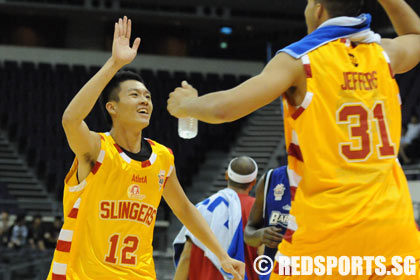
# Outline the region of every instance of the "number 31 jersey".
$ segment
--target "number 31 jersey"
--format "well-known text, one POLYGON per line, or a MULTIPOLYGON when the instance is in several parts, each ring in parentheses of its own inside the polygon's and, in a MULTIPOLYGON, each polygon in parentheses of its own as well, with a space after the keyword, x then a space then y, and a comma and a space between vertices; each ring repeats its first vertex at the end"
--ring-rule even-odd
POLYGON ((169 149, 153 141, 148 140, 152 148, 152 153, 149 160, 141 162, 133 160, 125 154, 108 133, 101 135, 101 151, 94 167, 86 179, 79 183, 77 179, 77 158, 65 179, 65 186, 63 202, 64 224, 60 233, 48 279, 156 279, 154 267, 152 241, 157 209, 160 202, 164 186, 174 167, 174 157, 169 149))
POLYGON ((420 258, 420 236, 416 230, 412 205, 406 179, 397 158, 399 148, 401 128, 401 105, 398 87, 393 75, 388 56, 380 45, 374 43, 353 45, 346 39, 340 39, 321 46, 302 57, 303 68, 306 74, 307 94, 299 107, 292 106, 284 96, 284 117, 292 204, 287 231, 283 241, 279 247, 279 252, 284 255, 329 256, 386 256, 388 263, 393 255, 403 256, 410 255, 420 258))

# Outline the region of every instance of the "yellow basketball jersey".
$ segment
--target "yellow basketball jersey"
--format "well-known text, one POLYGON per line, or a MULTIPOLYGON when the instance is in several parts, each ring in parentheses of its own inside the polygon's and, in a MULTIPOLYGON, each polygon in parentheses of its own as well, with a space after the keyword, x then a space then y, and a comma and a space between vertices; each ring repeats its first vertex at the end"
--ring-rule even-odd
POLYGON ((384 256, 390 261, 391 257, 396 255, 403 256, 410 255, 420 258, 420 237, 415 226, 412 203, 409 192, 407 182, 397 158, 399 148, 401 128, 401 105, 398 86, 393 76, 388 57, 379 44, 361 44, 354 46, 347 39, 340 39, 320 47, 301 58, 307 77, 307 92, 303 103, 297 107, 291 106, 285 96, 283 99, 286 142, 288 151, 288 171, 293 199, 288 229, 283 241, 279 246, 279 252, 284 255, 295 256, 342 256, 384 256))
POLYGON ((63 202, 64 224, 60 233, 48 279, 96 279, 156 279, 154 267, 152 241, 157 209, 160 202, 164 186, 174 167, 174 157, 169 149, 151 140, 148 140, 152 148, 152 153, 150 159, 142 162, 133 160, 125 154, 108 133, 101 135, 101 150, 96 163, 88 177, 80 183, 77 180, 77 159, 66 177, 63 202))

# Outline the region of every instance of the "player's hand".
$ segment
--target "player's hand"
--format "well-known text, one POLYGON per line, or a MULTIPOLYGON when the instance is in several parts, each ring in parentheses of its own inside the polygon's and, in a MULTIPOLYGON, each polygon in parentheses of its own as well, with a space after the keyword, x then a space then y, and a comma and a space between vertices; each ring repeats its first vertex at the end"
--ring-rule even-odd
POLYGON ((233 275, 234 276, 233 280, 240 280, 244 279, 245 271, 245 264, 242 262, 229 257, 220 260, 221 265, 224 271, 233 275))
POLYGON ((135 39, 132 47, 130 47, 131 25, 131 20, 124 16, 123 20, 120 18, 118 22, 115 23, 114 36, 113 40, 112 53, 112 57, 117 65, 121 67, 132 62, 136 56, 138 48, 140 44, 140 38, 138 37, 135 39))
POLYGON ((182 106, 186 104, 189 101, 197 97, 199 95, 198 94, 197 90, 185 81, 183 81, 181 87, 176 88, 173 92, 170 93, 169 98, 167 102, 167 109, 170 114, 175 117, 180 118, 188 117, 188 115, 183 110, 182 106))
POLYGON ((280 233, 282 229, 272 226, 271 227, 267 227, 260 230, 261 232, 261 239, 262 243, 268 247, 273 248, 277 248, 278 244, 282 241, 283 237, 284 236, 280 233))

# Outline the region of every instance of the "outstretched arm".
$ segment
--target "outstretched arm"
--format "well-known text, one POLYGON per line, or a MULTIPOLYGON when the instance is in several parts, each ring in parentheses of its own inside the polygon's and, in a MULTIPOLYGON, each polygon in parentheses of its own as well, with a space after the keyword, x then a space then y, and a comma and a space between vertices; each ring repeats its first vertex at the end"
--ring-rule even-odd
POLYGON ((172 174, 168 179, 163 194, 165 200, 179 220, 187 227, 189 231, 214 253, 221 263, 223 270, 233 275, 235 280, 243 279, 245 271, 245 265, 241 262, 231 258, 221 246, 215 235, 214 235, 206 221, 194 205, 189 200, 185 194, 177 178, 175 171, 172 174))
POLYGON ((102 91, 119 69, 130 62, 135 58, 140 42, 140 38, 136 38, 132 47, 130 47, 131 21, 125 17, 121 19, 115 25, 114 36, 112 50, 112 55, 99 71, 89 80, 75 96, 67 107, 62 117, 62 122, 67 138, 69 144, 78 159, 81 163, 97 158, 100 147, 100 140, 99 135, 90 131, 84 120, 93 108, 102 91))
POLYGON ((178 118, 187 117, 193 117, 208 123, 217 123, 230 122, 239 119, 270 103, 274 100, 279 97, 291 87, 296 85, 299 78, 303 71, 301 62, 284 53, 280 53, 271 60, 260 74, 231 89, 207 94, 196 98, 196 90, 190 85, 185 82, 182 83, 182 87, 177 88, 170 95, 167 108, 170 114, 178 118))
POLYGON ((283 236, 279 233, 281 230, 275 227, 267 227, 263 228, 264 224, 263 217, 265 194, 264 192, 267 173, 263 176, 262 176, 258 182, 256 190, 256 199, 250 213, 247 224, 245 228, 244 236, 244 240, 249 246, 257 247, 263 244, 268 247, 272 248, 276 248, 281 241, 283 236))
POLYGON ((393 25, 399 37, 392 39, 382 39, 382 45, 390 57, 391 61, 391 65, 395 73, 403 73, 409 71, 420 62, 420 19, 414 10, 403 0, 378 0, 379 2, 385 10, 393 25))

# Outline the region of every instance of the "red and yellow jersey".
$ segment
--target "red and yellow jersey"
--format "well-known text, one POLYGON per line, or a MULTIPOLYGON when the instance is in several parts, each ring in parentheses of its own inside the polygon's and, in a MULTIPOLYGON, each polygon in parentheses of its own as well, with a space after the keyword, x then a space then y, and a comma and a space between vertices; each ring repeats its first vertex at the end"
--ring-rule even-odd
POLYGON ((60 233, 48 279, 96 279, 156 279, 154 267, 152 242, 157 210, 166 181, 174 168, 174 157, 169 149, 151 140, 152 153, 149 160, 141 162, 133 160, 125 154, 108 133, 101 135, 101 151, 94 167, 86 179, 79 183, 77 179, 77 168, 78 164, 76 159, 65 180, 65 186, 63 202, 64 224, 60 233))
POLYGON ((286 142, 288 153, 288 172, 293 199, 288 228, 284 240, 279 246, 280 253, 284 255, 327 256, 383 256, 387 257, 413 255, 420 259, 420 239, 414 221, 413 208, 406 179, 397 158, 399 148, 401 128, 401 105, 398 86, 393 76, 388 56, 379 44, 361 44, 354 46, 347 40, 341 39, 329 43, 314 50, 302 58, 303 66, 306 73, 307 92, 303 103, 297 107, 291 106, 286 97, 283 98, 286 142))

